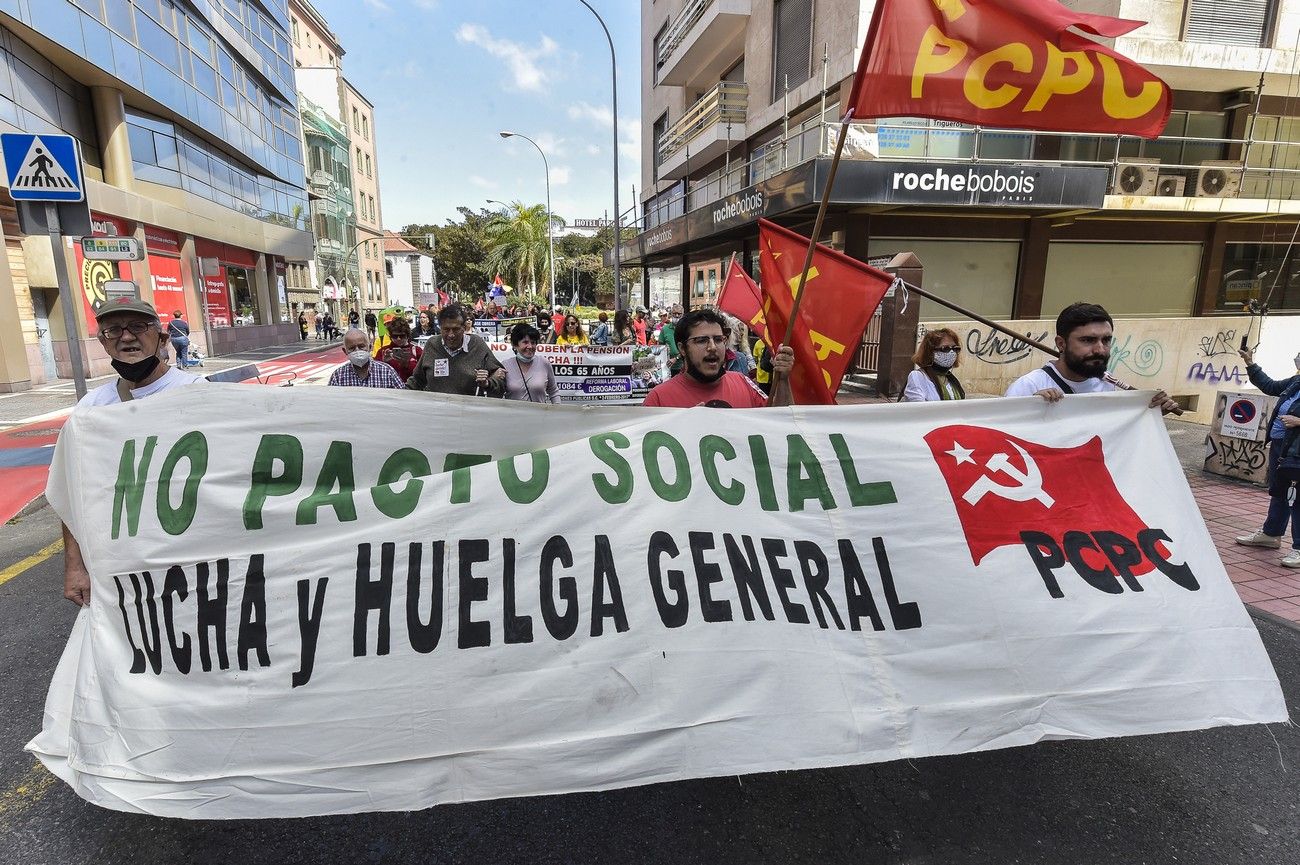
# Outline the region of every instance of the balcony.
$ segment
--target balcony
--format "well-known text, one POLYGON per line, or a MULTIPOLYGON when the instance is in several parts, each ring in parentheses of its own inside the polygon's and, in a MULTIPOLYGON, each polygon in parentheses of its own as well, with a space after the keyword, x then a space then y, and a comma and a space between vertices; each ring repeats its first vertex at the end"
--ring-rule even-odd
POLYGON ((698 166, 723 155, 734 143, 744 141, 748 91, 746 85, 740 83, 720 82, 698 100, 665 134, 659 146, 659 179, 678 179, 686 175, 688 160, 694 159, 698 166))
POLYGON ((719 79, 744 53, 745 35, 751 12, 751 0, 691 0, 668 29, 659 47, 659 55, 653 60, 659 67, 657 84, 672 86, 686 86, 719 79))

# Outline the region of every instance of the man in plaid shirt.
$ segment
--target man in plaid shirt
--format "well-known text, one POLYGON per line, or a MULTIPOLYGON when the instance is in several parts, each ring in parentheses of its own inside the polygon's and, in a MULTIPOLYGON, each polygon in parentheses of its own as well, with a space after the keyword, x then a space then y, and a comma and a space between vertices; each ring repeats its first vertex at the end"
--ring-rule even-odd
POLYGON ((371 358, 369 335, 364 330, 350 329, 344 336, 342 350, 348 358, 348 362, 342 365, 333 372, 328 383, 329 386, 341 386, 402 389, 406 386, 395 370, 389 364, 371 358))

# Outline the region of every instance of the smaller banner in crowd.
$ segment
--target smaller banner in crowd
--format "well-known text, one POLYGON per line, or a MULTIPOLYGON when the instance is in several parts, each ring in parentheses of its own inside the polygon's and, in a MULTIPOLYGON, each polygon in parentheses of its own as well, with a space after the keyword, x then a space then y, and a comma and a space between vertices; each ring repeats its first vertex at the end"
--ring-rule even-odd
MULTIPOLYGON (((547 360, 554 368, 560 403, 641 404, 652 388, 669 377, 667 346, 647 346, 636 345, 630 346, 564 345, 543 344, 537 347, 537 355, 547 360)), ((503 364, 514 363, 514 351, 509 342, 488 342, 494 354, 503 364)))
POLYGON ((421 808, 445 802, 605 789, 683 779, 865 763, 1070 740, 1286 720, 1288 708, 1260 638, 1226 573, 1148 393, 1075 396, 1047 409, 1039 398, 867 406, 740 410, 557 406, 353 388, 256 388, 210 385, 72 414, 58 442, 46 495, 81 545, 92 587, 51 683, 42 731, 27 747, 83 798, 114 809, 197 819, 282 817, 421 808))

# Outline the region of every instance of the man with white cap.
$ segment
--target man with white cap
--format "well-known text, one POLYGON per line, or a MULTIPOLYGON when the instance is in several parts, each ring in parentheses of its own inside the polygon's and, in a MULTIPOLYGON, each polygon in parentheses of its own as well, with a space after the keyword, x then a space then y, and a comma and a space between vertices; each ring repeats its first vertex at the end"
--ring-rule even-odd
MULTIPOLYGON (((111 363, 119 378, 88 392, 78 403, 75 410, 120 403, 149 396, 171 388, 189 385, 202 380, 197 376, 177 369, 161 360, 162 349, 168 340, 155 309, 149 302, 133 298, 121 298, 107 302, 97 310, 98 339, 111 359, 111 363)), ((84 562, 79 544, 66 525, 63 524, 65 597, 81 607, 90 601, 90 578, 84 562)))

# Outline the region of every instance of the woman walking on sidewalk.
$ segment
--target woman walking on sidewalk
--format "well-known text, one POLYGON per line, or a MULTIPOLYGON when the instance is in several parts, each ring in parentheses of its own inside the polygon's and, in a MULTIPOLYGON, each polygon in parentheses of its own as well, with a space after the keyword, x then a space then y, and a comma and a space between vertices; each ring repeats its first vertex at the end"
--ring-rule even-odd
POLYGON ((168 324, 167 331, 171 346, 175 353, 177 368, 183 369, 189 366, 188 351, 190 343, 189 336, 190 331, 188 323, 183 320, 183 311, 177 310, 173 312, 173 318, 168 324))
MULTIPOLYGON (((1300 374, 1276 381, 1268 377, 1253 360, 1253 350, 1244 349, 1239 352, 1246 365, 1250 382, 1264 394, 1280 397, 1268 424, 1269 456, 1268 462, 1269 508, 1261 530, 1235 538, 1238 545, 1278 549, 1290 521, 1293 548, 1279 563, 1285 568, 1300 568, 1300 495, 1294 488, 1300 480, 1300 374)), ((1300 370, 1300 354, 1294 360, 1300 370)))

